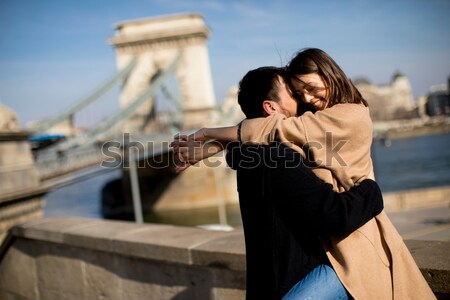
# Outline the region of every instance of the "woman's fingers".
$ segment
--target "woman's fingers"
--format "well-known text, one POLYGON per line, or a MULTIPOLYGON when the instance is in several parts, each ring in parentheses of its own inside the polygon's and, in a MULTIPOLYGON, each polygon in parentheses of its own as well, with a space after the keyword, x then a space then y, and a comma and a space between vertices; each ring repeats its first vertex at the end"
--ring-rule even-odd
POLYGON ((173 148, 174 154, 178 159, 180 163, 174 167, 177 174, 185 170, 191 166, 189 162, 189 147, 188 149, 189 143, 189 137, 186 135, 177 134, 174 136, 174 140, 169 144, 173 148))
POLYGON ((196 154, 201 147, 202 149, 202 144, 201 140, 204 138, 201 130, 200 130, 195 133, 190 135, 190 136, 178 134, 174 136, 174 140, 169 144, 173 148, 174 154, 177 158, 181 164, 176 165, 175 170, 177 173, 181 172, 185 170, 190 166, 196 164, 198 161, 196 154))
POLYGON ((174 135, 174 140, 187 140, 188 136, 187 135, 183 135, 179 133, 178 133, 174 135))
POLYGON ((178 159, 182 162, 186 163, 188 160, 188 150, 185 148, 179 148, 177 152, 176 152, 178 156, 178 159))
POLYGON ((175 137, 174 135, 174 140, 170 143, 170 147, 171 145, 172 147, 180 142, 184 142, 188 140, 188 136, 184 135, 176 135, 175 137))
POLYGON ((189 143, 188 141, 183 141, 179 140, 181 141, 172 142, 172 144, 179 148, 184 147, 186 147, 190 144, 189 143))

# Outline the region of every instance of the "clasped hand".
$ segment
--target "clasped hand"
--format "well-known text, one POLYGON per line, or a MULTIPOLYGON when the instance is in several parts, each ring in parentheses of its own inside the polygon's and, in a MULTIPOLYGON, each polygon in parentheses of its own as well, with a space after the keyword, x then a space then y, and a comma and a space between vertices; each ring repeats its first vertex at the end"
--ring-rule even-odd
POLYGON ((201 129, 196 132, 190 135, 182 135, 178 134, 174 136, 174 139, 169 146, 173 147, 174 154, 179 160, 181 163, 174 168, 177 173, 183 171, 189 167, 208 157, 204 150, 204 145, 206 141, 203 129, 201 129))

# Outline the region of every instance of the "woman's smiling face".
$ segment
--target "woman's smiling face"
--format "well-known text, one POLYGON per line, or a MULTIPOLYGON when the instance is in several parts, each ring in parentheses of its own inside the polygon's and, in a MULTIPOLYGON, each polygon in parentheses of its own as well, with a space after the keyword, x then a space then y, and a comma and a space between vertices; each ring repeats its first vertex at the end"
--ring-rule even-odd
POLYGON ((312 107, 316 110, 321 110, 325 109, 328 105, 327 90, 324 82, 320 76, 314 72, 310 74, 296 75, 291 82, 294 89, 297 94, 301 96, 302 101, 312 107))

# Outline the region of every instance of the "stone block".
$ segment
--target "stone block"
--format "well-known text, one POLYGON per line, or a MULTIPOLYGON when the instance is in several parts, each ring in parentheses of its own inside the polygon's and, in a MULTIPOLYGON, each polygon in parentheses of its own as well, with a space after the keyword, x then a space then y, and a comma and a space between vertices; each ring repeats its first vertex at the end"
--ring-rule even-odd
POLYGON ((225 232, 213 232, 198 228, 164 225, 155 225, 153 224, 145 229, 116 236, 114 240, 114 251, 120 254, 175 263, 192 264, 190 249, 194 248, 199 245, 222 236, 229 234, 225 232))
POLYGON ((104 220, 96 222, 97 221, 89 222, 82 226, 73 226, 63 231, 63 235, 64 243, 75 246, 109 252, 113 252, 113 241, 115 236, 129 232, 139 231, 143 228, 149 227, 149 225, 140 225, 132 222, 116 221, 107 221, 104 220))
POLYGON ((385 210, 389 212, 398 211, 428 207, 448 205, 450 197, 450 187, 446 186, 441 187, 423 188, 404 191, 396 192, 383 193, 384 202, 385 206, 385 210))
POLYGON ((4 136, 0 141, 0 189, 3 194, 22 190, 22 189, 38 187, 39 185, 39 175, 33 161, 29 143, 26 138, 26 135, 19 137, 14 137, 13 132, 8 138, 12 140, 3 140, 3 138, 9 139, 4 136))
POLYGON ((4 293, 5 297, 0 297, 2 299, 39 299, 38 292, 38 284, 34 248, 33 244, 28 243, 27 241, 19 238, 15 240, 14 245, 10 247, 0 262, 0 290, 4 293))
POLYGON ((125 299, 128 297, 122 297, 121 290, 122 292, 121 283, 122 279, 116 274, 115 261, 116 257, 114 254, 97 251, 84 250, 82 253, 81 258, 84 262, 85 269, 84 270, 84 293, 85 299, 125 299))
POLYGON ((212 289, 212 298, 210 299, 217 300, 231 300, 229 299, 238 300, 244 300, 246 296, 246 294, 245 289, 226 288, 216 287, 212 289))
POLYGON ((93 219, 83 218, 57 217, 53 218, 46 218, 41 220, 33 221, 17 226, 12 229, 14 235, 26 238, 57 243, 63 243, 65 238, 65 231, 72 229, 87 226, 89 226, 93 223, 103 222, 102 221, 93 219))
POLYGON ((36 263, 38 283, 39 298, 48 300, 81 299, 86 299, 85 294, 85 284, 84 280, 85 270, 85 264, 82 258, 82 254, 78 248, 52 243, 34 242, 36 254, 36 263))
POLYGON ((27 140, 22 141, 14 140, 9 141, 4 141, 0 142, 0 153, 3 155, 0 155, 0 168, 5 167, 19 165, 31 165, 33 162, 32 158, 30 145, 27 140))
POLYGON ((405 243, 410 251, 415 261, 420 268, 422 273, 435 294, 450 296, 450 242, 430 241, 406 240, 405 243))
POLYGON ((245 254, 245 243, 242 231, 238 230, 232 234, 215 239, 197 246, 191 250, 192 254, 192 260, 193 264, 213 267, 218 268, 224 268, 234 270, 245 271, 246 267, 245 254))
POLYGON ((223 269, 213 269, 213 287, 211 293, 213 300, 226 300, 231 299, 236 300, 245 299, 246 281, 246 275, 245 271, 238 271, 223 269))
POLYGON ((41 196, 33 199, 29 199, 25 201, 13 202, 12 204, 3 206, 0 212, 0 234, 1 236, 0 241, 2 241, 4 236, 6 235, 10 228, 18 224, 21 224, 31 220, 40 219, 43 217, 43 212, 44 200, 41 196))
POLYGON ((4 168, 0 168, 0 190, 4 193, 8 193, 22 190, 26 188, 35 188, 39 186, 39 175, 37 169, 32 165, 27 166, 20 166, 4 168))
POLYGON ((203 299, 211 299, 210 294, 212 286, 212 280, 213 276, 208 269, 195 267, 178 264, 163 263, 149 260, 142 260, 125 257, 117 257, 116 266, 117 275, 122 279, 122 292, 121 299, 131 299, 165 300, 174 299, 180 300, 203 299))

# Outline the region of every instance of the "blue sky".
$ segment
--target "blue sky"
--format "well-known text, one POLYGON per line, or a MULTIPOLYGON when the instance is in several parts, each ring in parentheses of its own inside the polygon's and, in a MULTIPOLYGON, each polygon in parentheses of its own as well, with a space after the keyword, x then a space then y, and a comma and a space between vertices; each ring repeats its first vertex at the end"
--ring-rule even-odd
MULTIPOLYGON (((229 87, 236 84, 249 69, 264 65, 285 65, 296 51, 305 47, 318 47, 329 53, 340 65, 350 78, 362 76, 377 84, 389 83, 393 74, 397 71, 404 73, 410 80, 415 98, 428 92, 430 86, 445 83, 450 75, 450 0, 347 0, 335 1, 253 0, 202 1, 186 0, 79 0, 75 1, 47 0, 0 0, 0 100, 17 112, 22 125, 32 120, 55 114, 71 103, 83 97, 116 72, 114 48, 106 42, 114 33, 113 25, 121 21, 176 13, 189 12, 201 13, 212 32, 208 45, 216 98, 218 102, 222 101, 229 87)), ((99 104, 84 114, 85 122, 108 114, 118 106, 117 88, 105 96, 99 104)))

